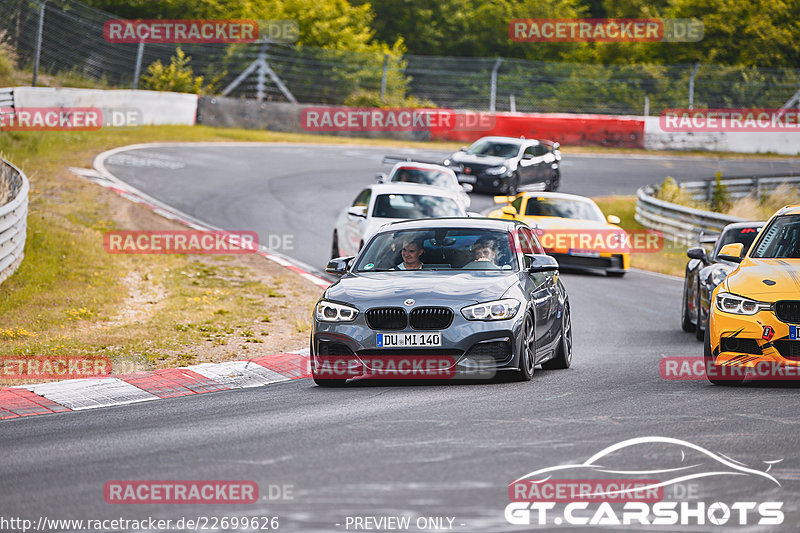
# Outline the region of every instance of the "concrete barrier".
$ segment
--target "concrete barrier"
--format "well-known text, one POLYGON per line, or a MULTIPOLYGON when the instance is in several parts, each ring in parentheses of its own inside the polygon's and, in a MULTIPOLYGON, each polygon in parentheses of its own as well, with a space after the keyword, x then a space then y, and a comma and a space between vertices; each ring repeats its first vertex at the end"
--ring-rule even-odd
POLYGON ((198 96, 192 94, 137 90, 110 90, 36 87, 15 87, 14 92, 14 101, 16 109, 33 108, 48 108, 53 107, 68 108, 73 107, 100 108, 105 115, 113 110, 128 109, 140 110, 141 125, 194 125, 196 121, 198 96))
POLYGON ((302 127, 301 116, 303 109, 313 107, 319 108, 321 106, 273 102, 261 102, 237 98, 201 96, 198 103, 197 123, 217 127, 231 127, 284 132, 305 133, 365 138, 381 138, 418 141, 430 140, 430 131, 352 131, 320 132, 308 131, 302 127))
POLYGON ((772 153, 788 155, 800 155, 800 131, 776 132, 765 131, 761 132, 666 132, 661 129, 659 117, 646 117, 644 123, 644 148, 654 150, 687 150, 720 151, 743 153, 772 153))

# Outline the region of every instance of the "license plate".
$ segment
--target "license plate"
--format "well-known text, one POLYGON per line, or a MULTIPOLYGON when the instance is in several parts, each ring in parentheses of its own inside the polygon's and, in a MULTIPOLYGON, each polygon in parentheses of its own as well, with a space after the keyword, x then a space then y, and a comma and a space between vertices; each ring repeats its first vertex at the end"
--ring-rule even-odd
POLYGON ((477 182, 477 178, 478 177, 469 175, 459 174, 458 177, 458 181, 462 183, 468 183, 473 184, 477 182))
POLYGON ((408 347, 437 347, 441 346, 441 333, 437 332, 432 332, 428 333, 377 333, 377 348, 383 348, 408 347))
POLYGON ((598 258, 600 257, 600 253, 591 251, 583 250, 575 250, 571 249, 568 251, 568 255, 575 256, 585 257, 598 258))
POLYGON ((789 328, 789 339, 792 340, 798 340, 798 333, 800 333, 800 326, 794 325, 790 325, 789 328))

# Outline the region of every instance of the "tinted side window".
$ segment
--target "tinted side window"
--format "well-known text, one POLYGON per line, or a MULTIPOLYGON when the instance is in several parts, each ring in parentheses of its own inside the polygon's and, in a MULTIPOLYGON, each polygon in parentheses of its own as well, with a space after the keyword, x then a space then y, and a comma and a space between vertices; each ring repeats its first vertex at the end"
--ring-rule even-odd
POLYGON ((544 145, 539 144, 539 145, 534 146, 534 155, 537 156, 542 156, 546 154, 548 150, 547 149, 544 145))
POLYGON ((535 153, 534 146, 528 146, 525 150, 523 154, 524 155, 528 155, 533 156, 537 155, 535 153))
POLYGON ((523 233, 530 239, 532 251, 531 253, 542 254, 546 254, 543 248, 539 242, 537 237, 536 237, 531 229, 527 228, 523 228, 523 233))
POLYGON ((357 196, 352 205, 353 206, 368 206, 370 201, 371 193, 371 189, 365 189, 357 196))

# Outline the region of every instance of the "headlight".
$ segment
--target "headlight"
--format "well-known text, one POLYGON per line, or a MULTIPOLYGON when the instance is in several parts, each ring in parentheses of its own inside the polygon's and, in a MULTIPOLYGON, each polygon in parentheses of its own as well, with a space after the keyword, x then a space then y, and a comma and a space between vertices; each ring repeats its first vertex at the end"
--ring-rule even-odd
POLYGON ((505 166, 501 166, 499 167, 491 167, 484 170, 484 173, 488 175, 501 175, 507 172, 508 168, 505 166))
POLYGON ((315 316, 318 321, 327 322, 348 322, 355 319, 359 312, 356 308, 323 300, 318 303, 315 309, 315 316))
POLYGON ((705 277, 705 282, 711 285, 712 289, 719 285, 727 276, 733 269, 725 265, 715 265, 715 267, 711 268, 708 273, 705 277))
POLYGON ((478 304, 462 308, 460 313, 468 320, 477 320, 482 321, 501 320, 513 318, 516 314, 520 306, 520 302, 515 299, 504 299, 500 300, 478 304))
POLYGON ((772 308, 771 304, 757 301, 746 298, 731 293, 723 292, 717 293, 716 302, 717 309, 724 312, 742 315, 753 315, 762 310, 768 310, 772 308))

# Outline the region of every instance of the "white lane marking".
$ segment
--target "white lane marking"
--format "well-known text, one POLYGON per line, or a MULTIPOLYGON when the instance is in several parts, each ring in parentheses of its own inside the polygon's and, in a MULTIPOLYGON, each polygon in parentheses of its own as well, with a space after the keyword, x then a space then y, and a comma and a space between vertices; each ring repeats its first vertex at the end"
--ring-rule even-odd
POLYGON ((22 387, 72 410, 81 410, 160 399, 154 395, 117 378, 88 378, 82 379, 65 380, 60 382, 31 385, 22 387))

